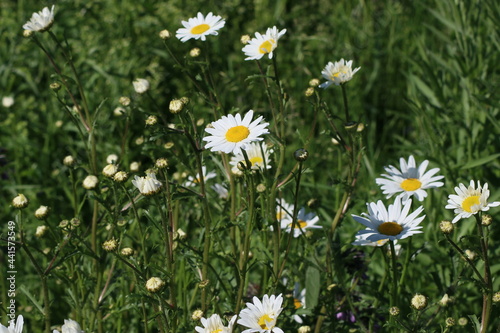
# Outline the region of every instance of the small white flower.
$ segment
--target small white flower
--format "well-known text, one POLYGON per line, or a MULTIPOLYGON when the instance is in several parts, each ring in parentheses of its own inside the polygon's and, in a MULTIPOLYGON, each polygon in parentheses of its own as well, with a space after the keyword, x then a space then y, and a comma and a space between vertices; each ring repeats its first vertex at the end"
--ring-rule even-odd
POLYGON ((152 195, 160 191, 160 189, 162 185, 162 183, 156 179, 156 174, 152 173, 147 173, 145 177, 143 177, 135 176, 134 180, 132 180, 132 184, 138 188, 141 194, 146 195, 152 195))
POLYGON ((23 25, 23 29, 30 31, 36 32, 43 32, 49 30, 53 24, 54 20, 54 10, 55 6, 53 5, 50 11, 48 7, 43 8, 43 10, 37 13, 33 13, 31 19, 27 23, 23 25))
POLYGON ((184 27, 177 30, 176 32, 176 36, 181 42, 185 42, 191 39, 200 39, 205 42, 206 36, 211 35, 218 35, 217 29, 218 30, 225 26, 225 20, 220 16, 213 15, 212 12, 208 13, 205 17, 202 13, 198 12, 197 16, 193 18, 188 19, 188 21, 183 21, 181 22, 184 27))
MULTIPOLYGON (((195 178, 191 176, 188 176, 187 181, 187 182, 183 185, 187 187, 191 187, 195 186, 201 182, 201 179, 199 173, 198 173, 195 178)), ((205 182, 207 181, 205 180, 211 179, 216 177, 216 173, 212 171, 207 173, 207 170, 205 166, 202 166, 203 180, 205 182)))
POLYGON ((149 81, 145 79, 141 78, 138 78, 133 81, 133 85, 134 89, 138 94, 142 94, 148 91, 150 86, 149 81))
POLYGON ((14 324, 14 320, 11 320, 9 325, 10 326, 6 327, 0 324, 0 333, 22 333, 24 322, 23 316, 21 315, 20 314, 17 318, 16 322, 14 324))
POLYGON ((221 151, 225 153, 232 153, 236 154, 240 153, 241 149, 245 149, 248 143, 258 141, 262 141, 261 135, 268 134, 269 132, 267 128, 268 123, 259 124, 263 118, 262 115, 252 122, 253 114, 253 110, 249 110, 242 119, 240 114, 224 116, 220 119, 211 123, 212 127, 205 128, 205 131, 212 135, 203 138, 203 141, 208 141, 204 148, 210 148, 211 151, 221 151))
POLYGON ((391 165, 384 167, 387 174, 382 174, 382 178, 377 178, 376 183, 380 186, 387 198, 389 198, 395 194, 397 194, 402 198, 404 202, 414 195, 419 201, 423 201, 427 194, 426 189, 436 188, 444 185, 444 183, 439 181, 445 177, 443 176, 434 176, 440 169, 436 168, 426 171, 429 161, 425 160, 417 167, 414 157, 410 156, 407 163, 404 158, 400 158, 400 170, 391 165))
MULTIPOLYGON (((265 169, 263 168, 269 169, 271 168, 270 161, 270 153, 273 151, 267 149, 267 145, 263 144, 262 146, 257 143, 250 143, 246 145, 245 151, 247 155, 248 159, 251 164, 251 169, 254 170, 265 169)), ((238 168, 238 164, 241 162, 246 165, 245 156, 244 158, 243 152, 239 151, 241 152, 232 157, 229 163, 233 166, 232 171, 235 174, 240 174, 241 170, 238 168)))
POLYGON ((237 318, 235 314, 229 322, 227 328, 223 323, 221 318, 218 314, 214 314, 207 319, 205 318, 201 318, 201 323, 204 327, 196 326, 195 328, 196 332, 201 333, 231 333, 233 330, 233 326, 237 318))
POLYGON ((468 188, 462 182, 458 187, 454 187, 457 195, 449 195, 448 204, 445 208, 448 209, 453 209, 455 214, 457 214, 451 223, 455 223, 463 218, 467 218, 481 211, 488 211, 490 207, 495 207, 500 205, 500 202, 494 202, 488 203, 487 201, 490 193, 488 189, 488 185, 486 182, 482 187, 479 180, 477 183, 477 189, 473 180, 471 180, 468 188))
POLYGON ((279 31, 275 25, 273 28, 268 28, 265 34, 263 36, 258 32, 255 33, 255 38, 253 38, 244 46, 242 50, 247 57, 245 60, 258 60, 262 58, 265 54, 268 54, 269 59, 272 59, 274 51, 278 45, 278 40, 286 33, 286 29, 279 31))
POLYGON ((229 195, 227 188, 220 184, 215 184, 210 187, 219 195, 217 196, 221 199, 227 199, 229 195))
MULTIPOLYGON (((61 328, 61 333, 85 333, 81 328, 79 324, 75 321, 70 319, 66 319, 64 320, 64 324, 61 328)), ((53 333, 60 333, 59 331, 55 330, 53 330, 53 333)))
POLYGON ((240 312, 240 318, 237 323, 248 328, 241 333, 253 333, 251 332, 269 333, 273 332, 280 333, 285 333, 280 328, 276 327, 276 321, 283 308, 281 307, 283 300, 283 298, 281 294, 277 296, 273 295, 269 297, 266 293, 261 302, 257 297, 253 297, 253 303, 246 303, 247 307, 240 312))
POLYGON ((289 220, 281 220, 281 228, 290 233, 293 228, 293 237, 297 238, 304 233, 306 229, 313 228, 321 228, 321 226, 315 225, 319 220, 319 217, 312 213, 306 213, 305 208, 301 208, 298 213, 297 217, 297 221, 293 224, 293 220, 287 221, 289 220))
POLYGON ((329 62, 323 70, 322 75, 327 81, 318 86, 321 88, 326 88, 333 84, 339 85, 348 81, 352 79, 353 75, 360 69, 360 67, 356 68, 357 69, 352 70, 352 60, 346 62, 343 58, 339 61, 334 63, 329 62))
POLYGON ((2 98, 2 105, 6 108, 10 108, 14 103, 14 98, 11 96, 6 96, 2 98))
POLYGON ((386 208, 382 201, 367 203, 368 214, 364 213, 363 216, 352 215, 355 220, 368 228, 364 230, 359 231, 356 237, 361 236, 366 236, 366 240, 374 242, 385 239, 394 240, 406 238, 418 233, 422 233, 420 224, 426 216, 417 216, 424 211, 422 205, 409 215, 411 207, 411 199, 405 202, 403 207, 399 196, 392 205, 386 208))

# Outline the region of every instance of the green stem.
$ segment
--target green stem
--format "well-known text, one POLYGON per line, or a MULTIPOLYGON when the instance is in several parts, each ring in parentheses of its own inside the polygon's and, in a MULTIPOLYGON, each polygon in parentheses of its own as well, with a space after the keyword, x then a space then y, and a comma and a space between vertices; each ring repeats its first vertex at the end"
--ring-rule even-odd
MULTIPOLYGON (((394 241, 390 240, 389 239, 389 243, 391 252, 391 257, 392 279, 392 287, 390 301, 390 307, 394 307, 394 306, 398 307, 398 293, 397 295, 398 287, 398 279, 397 262, 397 258, 394 243, 394 241)), ((391 321, 393 320, 394 316, 391 316, 391 321)))
POLYGON ((476 219, 482 254, 484 262, 484 282, 486 286, 486 290, 483 293, 483 304, 481 326, 481 333, 485 333, 488 332, 488 326, 491 314, 492 308, 492 304, 493 288, 492 279, 489 260, 488 255, 488 240, 484 235, 481 216, 479 214, 475 214, 476 219))
POLYGON ((343 96, 344 108, 345 112, 346 124, 350 122, 349 110, 348 105, 347 93, 346 92, 345 84, 341 84, 342 92, 343 96))

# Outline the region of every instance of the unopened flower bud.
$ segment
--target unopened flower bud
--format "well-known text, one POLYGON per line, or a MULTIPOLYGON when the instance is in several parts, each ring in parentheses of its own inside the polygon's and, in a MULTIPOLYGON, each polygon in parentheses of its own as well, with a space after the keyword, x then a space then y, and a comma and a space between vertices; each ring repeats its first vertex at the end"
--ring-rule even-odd
POLYGON ((165 158, 160 158, 156 160, 155 164, 158 169, 163 169, 168 167, 168 160, 165 158))
POLYGON ((308 333, 312 332, 312 331, 310 326, 301 326, 300 328, 299 326, 298 333, 308 333))
POLYGON ((106 162, 109 164, 116 164, 119 158, 118 159, 118 155, 114 154, 109 154, 106 158, 106 162))
POLYGON ((466 248, 465 253, 466 256, 469 260, 474 261, 477 255, 474 251, 467 249, 466 248))
POLYGON ((70 167, 74 165, 75 161, 74 157, 70 155, 69 155, 65 157, 64 156, 63 163, 64 165, 70 167))
POLYGON ((440 305, 442 306, 446 306, 450 304, 453 300, 454 299, 448 296, 450 295, 446 294, 445 294, 439 302, 440 305))
POLYGON ((306 93, 304 93, 306 97, 309 97, 313 95, 315 91, 316 90, 312 87, 308 87, 305 92, 306 93))
POLYGON ((81 223, 80 219, 75 217, 71 219, 70 222, 71 226, 76 227, 78 227, 81 223))
POLYGON ((113 180, 119 183, 122 182, 126 181, 128 178, 128 174, 124 171, 119 171, 113 176, 113 180))
POLYGON ((257 185, 256 189, 258 193, 262 193, 266 190, 266 186, 262 183, 261 183, 257 185))
POLYGON ((164 285, 165 284, 163 280, 157 277, 151 277, 146 283, 146 289, 150 292, 154 293, 159 291, 164 285))
POLYGON ((117 117, 122 116, 126 113, 126 110, 122 107, 116 107, 113 112, 113 115, 117 117))
POLYGON ((447 317, 445 321, 446 327, 451 327, 455 325, 455 320, 451 317, 447 317))
POLYGON ((49 212, 49 207, 47 206, 43 206, 42 204, 35 212, 35 217, 40 220, 42 220, 46 218, 48 216, 49 212))
POLYGON ((126 96, 123 96, 119 98, 119 103, 123 106, 129 106, 131 102, 130 98, 126 96))
POLYGON ((362 123, 358 123, 357 130, 357 132, 361 132, 365 129, 365 125, 362 123))
POLYGON ((192 317, 192 320, 196 321, 200 320, 203 316, 203 311, 200 309, 195 310, 192 314, 191 319, 192 317))
POLYGON ((138 78, 133 81, 133 85, 134 89, 138 94, 142 94, 146 93, 149 89, 150 88, 150 84, 148 80, 142 78, 138 78))
POLYGON ((60 220, 59 227, 60 228, 62 228, 63 229, 68 227, 69 223, 69 221, 67 220, 62 220, 61 222, 60 220))
POLYGON ((190 50, 189 55, 194 58, 195 57, 197 57, 201 54, 201 50, 198 48, 194 48, 190 50))
POLYGON ((452 233, 454 229, 454 225, 452 222, 444 220, 445 221, 440 222, 440 230, 445 234, 450 234, 452 233))
POLYGON ((148 126, 153 126, 158 123, 158 118, 156 117, 157 116, 151 115, 146 119, 145 124, 148 126))
POLYGON ((424 296, 420 294, 415 294, 411 301, 411 306, 417 310, 420 310, 424 309, 427 305, 427 298, 424 296))
POLYGON ((118 166, 114 164, 108 164, 107 166, 103 168, 102 173, 104 176, 112 178, 118 171, 118 166))
POLYGON ((124 248, 120 251, 120 252, 122 256, 129 257, 133 255, 134 254, 134 250, 132 248, 128 247, 124 248))
POLYGON ((240 41, 241 43, 246 45, 251 39, 252 38, 248 35, 243 35, 240 37, 240 41))
POLYGON ((144 138, 145 137, 141 136, 137 138, 136 137, 135 144, 138 145, 142 145, 144 142, 144 138))
POLYGON ((308 156, 309 155, 307 150, 303 148, 299 148, 301 149, 297 149, 294 153, 294 156, 295 160, 300 161, 298 162, 303 162, 307 160, 308 156))
POLYGON ((48 229, 48 227, 44 225, 40 225, 42 226, 38 226, 35 233, 35 236, 39 238, 43 237, 43 236, 46 232, 48 229))
POLYGON ((59 83, 55 82, 54 82, 52 83, 51 83, 49 87, 50 87, 50 89, 57 92, 58 91, 61 89, 61 85, 59 83))
POLYGON ((98 178, 94 175, 89 175, 83 180, 83 184, 82 184, 85 189, 91 190, 95 188, 97 186, 98 182, 98 178))
POLYGON ((34 31, 32 30, 24 30, 23 33, 23 37, 27 38, 31 37, 34 33, 34 31))
POLYGON ((491 215, 487 214, 483 214, 482 217, 482 225, 487 226, 491 225, 492 221, 492 219, 491 215))
POLYGON ((182 240, 186 239, 187 235, 186 232, 185 232, 180 228, 176 231, 177 233, 177 235, 178 239, 182 240))
POLYGON ((12 204, 15 208, 22 209, 28 206, 29 202, 29 201, 23 194, 19 194, 12 200, 12 204))
POLYGON ((133 172, 138 172, 140 167, 140 163, 138 162, 132 162, 129 167, 130 171, 133 172))
POLYGON ((318 86, 320 84, 320 80, 316 78, 312 79, 309 82, 309 86, 314 87, 318 86))
POLYGON ((495 303, 499 303, 500 301, 500 292, 495 292, 497 293, 494 293, 492 297, 492 301, 495 303))
POLYGON ((172 101, 171 99, 169 106, 169 110, 172 114, 176 114, 183 110, 184 104, 180 99, 173 99, 172 101))
POLYGON ((171 149, 174 145, 174 143, 172 142, 168 142, 164 144, 164 148, 167 149, 171 149))
POLYGON ((118 245, 117 241, 113 238, 108 240, 107 239, 104 243, 103 241, 102 247, 105 251, 110 252, 114 251, 116 250, 118 245))
POLYGON ((468 323, 468 319, 464 317, 460 317, 462 318, 459 318, 458 323, 460 326, 466 326, 468 323))
POLYGON ((180 100, 184 105, 187 105, 189 102, 190 101, 188 97, 184 96, 185 97, 181 97, 180 100))
POLYGON ((389 309, 389 314, 392 316, 398 316, 400 312, 400 309, 398 307, 394 306, 389 309))
POLYGON ((208 285, 210 281, 208 280, 204 280, 200 282, 199 281, 199 285, 198 283, 199 288, 204 289, 207 285, 208 287, 208 285))
POLYGON ((171 37, 171 33, 167 30, 165 29, 161 31, 160 30, 159 36, 161 39, 166 40, 170 38, 171 37))

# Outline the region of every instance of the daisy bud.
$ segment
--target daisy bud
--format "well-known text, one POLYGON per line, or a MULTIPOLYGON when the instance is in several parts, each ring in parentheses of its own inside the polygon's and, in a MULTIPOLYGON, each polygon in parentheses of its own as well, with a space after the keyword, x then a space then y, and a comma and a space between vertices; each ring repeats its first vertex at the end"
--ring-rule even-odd
POLYGON ((311 87, 315 87, 319 85, 320 84, 320 80, 315 78, 313 80, 312 78, 309 82, 309 86, 311 87))
POLYGON ((119 98, 119 103, 123 106, 129 106, 131 102, 130 98, 125 96, 123 96, 119 98))
POLYGON ((412 307, 416 309, 416 310, 420 310, 424 309, 427 305, 427 298, 424 296, 420 294, 417 294, 412 298, 411 303, 412 307))
POLYGON ((173 99, 172 101, 171 99, 169 106, 169 110, 172 114, 176 114, 183 110, 184 104, 181 100, 177 99, 173 99))
POLYGON ((62 220, 61 222, 60 220, 59 227, 60 228, 62 228, 63 229, 68 227, 69 223, 69 221, 67 220, 62 220))
POLYGON ((257 185, 256 189, 258 193, 262 193, 266 190, 266 186, 263 184, 261 183, 257 185))
POLYGON ((131 173, 132 172, 138 172, 140 167, 140 163, 138 162, 132 162, 129 167, 131 173))
POLYGON ((308 333, 312 332, 312 331, 310 326, 301 326, 300 328, 299 326, 298 333, 308 333))
POLYGON ((113 114, 113 115, 118 117, 119 116, 125 115, 126 111, 123 107, 118 107, 114 109, 113 114))
POLYGON ((389 309, 389 314, 392 316, 398 316, 400 312, 399 308, 395 306, 394 306, 389 309))
POLYGON ((94 175, 89 175, 83 180, 83 184, 82 184, 85 189, 90 190, 94 189, 97 186, 98 182, 98 178, 94 175))
POLYGON ((202 118, 201 118, 197 120, 196 125, 198 126, 202 126, 205 122, 206 121, 202 118))
POLYGON ((127 223, 127 221, 123 219, 117 221, 117 226, 122 227, 126 225, 127 223))
POLYGON ((308 152, 306 149, 302 148, 301 148, 299 149, 298 149, 294 152, 294 156, 295 160, 300 161, 298 162, 303 162, 307 160, 308 156, 308 152))
POLYGON ((163 280, 157 277, 151 277, 146 283, 146 288, 149 292, 154 293, 158 292, 164 285, 165 284, 163 280))
POLYGON ((12 204, 15 208, 22 209, 28 206, 29 202, 29 201, 23 194, 19 194, 12 200, 12 204))
POLYGON ((114 176, 118 171, 118 166, 114 164, 109 164, 102 170, 102 174, 105 176, 110 178, 114 176))
POLYGON ((63 125, 64 124, 63 121, 59 120, 54 123, 54 124, 57 128, 61 128, 63 125))
POLYGON ((445 321, 446 327, 451 327, 455 325, 455 320, 451 317, 447 317, 445 321))
POLYGON ((153 115, 151 115, 146 119, 145 124, 148 126, 153 126, 158 123, 158 118, 155 116, 153 115))
POLYGON ((133 81, 133 86, 135 91, 139 94, 143 94, 147 92, 149 90, 150 86, 149 81, 145 79, 141 78, 138 78, 133 81))
POLYGON ((195 48, 191 49, 189 53, 192 58, 197 57, 201 54, 201 50, 198 48, 195 48))
POLYGON ((110 252, 112 252, 116 250, 118 245, 117 241, 113 238, 109 240, 105 240, 107 241, 103 242, 102 247, 105 251, 110 252))
POLYGON ((128 178, 128 174, 124 171, 119 171, 113 176, 113 180, 119 183, 126 181, 128 178))
POLYGON ((65 157, 64 156, 63 163, 64 165, 70 167, 72 167, 74 165, 75 161, 74 157, 70 155, 69 155, 65 157))
POLYGON ((359 123, 357 127, 357 132, 361 132, 365 129, 365 125, 363 123, 359 123))
POLYGON ((24 30, 23 33, 23 37, 27 38, 31 37, 34 33, 34 31, 30 30, 24 30))
POLYGON ((453 232, 454 228, 454 224, 449 221, 443 220, 445 221, 440 222, 440 230, 445 234, 450 234, 453 232))
POLYGON ((492 219, 491 215, 487 214, 483 214, 481 220, 482 218, 482 225, 487 226, 491 225, 492 221, 492 219))
POLYGON ((203 289, 208 285, 210 281, 208 280, 204 280, 200 282, 199 282, 198 286, 202 289, 203 289))
POLYGON ((48 227, 44 225, 40 226, 38 226, 35 233, 35 236, 39 238, 43 237, 43 236, 46 232, 48 229, 48 227))
POLYGON ((465 249, 465 254, 469 260, 474 261, 476 257, 476 253, 475 252, 468 249, 466 251, 465 249))
POLYGON ((460 326, 466 326, 468 323, 468 319, 464 317, 460 317, 462 318, 459 318, 458 323, 460 326))
POLYGON ((122 256, 129 257, 133 255, 134 254, 134 250, 132 248, 128 247, 124 248, 120 252, 122 256))
POLYGON ((165 158, 160 158, 156 160, 155 164, 158 169, 163 169, 168 167, 168 160, 165 158))
POLYGON ((196 321, 200 320, 203 316, 203 311, 200 309, 195 310, 192 314, 191 319, 192 317, 192 320, 196 321))
POLYGON ((140 137, 139 137, 135 140, 135 144, 138 145, 142 145, 144 142, 144 137, 142 136, 140 137))
POLYGON ((167 149, 171 149, 174 145, 174 143, 172 142, 168 142, 164 144, 164 148, 167 149))
POLYGON ((111 154, 106 157, 106 162, 109 164, 116 164, 116 163, 118 160, 118 156, 115 154, 111 154))
POLYGON ((35 217, 40 220, 42 220, 46 218, 48 216, 49 212, 49 207, 47 206, 43 206, 42 204, 35 212, 35 217))
POLYGON ((445 294, 439 302, 440 305, 442 306, 446 306, 450 304, 453 300, 453 298, 451 298, 447 295, 449 294, 445 294))
POLYGON ((164 40, 169 40, 167 39, 171 38, 171 33, 167 30, 165 29, 161 31, 160 30, 159 37, 164 40))
POLYGON ((177 237, 182 240, 186 239, 187 235, 180 227, 177 231, 177 237))
POLYGON ((499 303, 500 301, 500 292, 497 292, 493 294, 492 301, 495 303, 499 303))
POLYGON ((315 91, 316 90, 312 87, 308 87, 305 92, 306 93, 304 93, 306 97, 309 97, 313 95, 315 91))
POLYGON ((187 105, 189 102, 190 101, 189 98, 184 96, 185 97, 181 97, 180 100, 184 105, 187 105))
POLYGON ((51 83, 49 87, 50 87, 50 89, 56 92, 60 90, 61 89, 61 85, 59 83, 55 82, 53 83, 51 83))
POLYGON ((80 219, 79 219, 75 217, 76 218, 72 218, 70 221, 71 226, 76 227, 78 227, 81 223, 80 219))
POLYGON ((251 39, 252 38, 248 35, 244 35, 240 37, 240 42, 245 45, 248 44, 248 43, 251 39))

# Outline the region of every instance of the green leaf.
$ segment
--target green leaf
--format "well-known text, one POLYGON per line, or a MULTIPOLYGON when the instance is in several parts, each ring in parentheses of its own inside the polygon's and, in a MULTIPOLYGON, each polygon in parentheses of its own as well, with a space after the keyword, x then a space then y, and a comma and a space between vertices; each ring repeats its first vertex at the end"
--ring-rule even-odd
POLYGON ((474 160, 468 163, 461 167, 461 169, 468 169, 476 167, 490 162, 499 158, 500 157, 500 153, 498 153, 489 156, 474 160))
POLYGON ((24 285, 21 285, 19 289, 28 297, 35 307, 39 310, 42 315, 44 315, 44 311, 40 303, 36 301, 35 297, 26 289, 24 285))
POLYGON ((481 325, 476 315, 470 315, 468 316, 472 323, 474 330, 476 333, 480 333, 481 331, 481 325))
POLYGON ((317 305, 320 289, 320 277, 319 270, 311 266, 306 270, 306 308, 313 308, 317 305))

